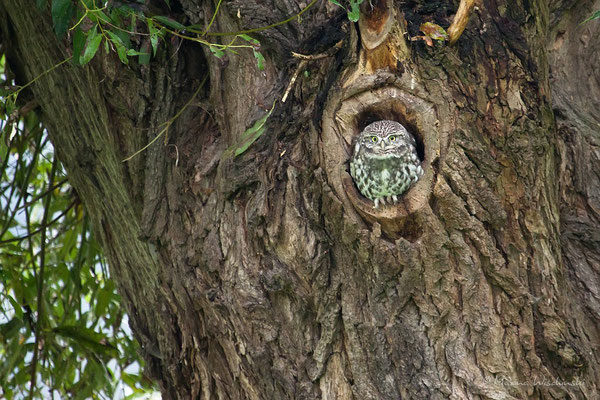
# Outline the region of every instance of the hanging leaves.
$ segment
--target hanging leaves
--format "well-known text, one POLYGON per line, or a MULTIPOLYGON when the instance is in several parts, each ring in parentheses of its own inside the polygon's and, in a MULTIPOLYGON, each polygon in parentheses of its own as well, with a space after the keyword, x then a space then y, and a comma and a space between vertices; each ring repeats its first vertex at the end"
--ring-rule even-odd
POLYGON ((264 70, 264 64, 265 60, 263 55, 258 51, 260 48, 260 43, 258 40, 251 37, 245 34, 242 34, 238 36, 243 39, 252 44, 252 48, 253 54, 257 61, 257 65, 259 70, 264 70))
POLYGON ((168 27, 178 30, 185 30, 186 28, 185 26, 178 22, 170 18, 163 16, 154 16, 153 19, 168 27))
POLYGON ((83 65, 87 64, 93 58, 97 51, 99 47, 102 40, 103 36, 97 32, 97 26, 95 26, 88 32, 86 45, 85 50, 83 54, 80 59, 80 64, 83 65))
POLYGON ((55 32, 59 38, 63 36, 69 28, 69 24, 73 15, 74 8, 71 0, 52 0, 51 16, 52 14, 53 27, 55 32))
MULTIPOLYGON (((151 382, 136 374, 129 374, 126 382, 118 378, 126 368, 140 371, 143 362, 137 352, 137 346, 124 320, 119 297, 116 293, 84 209, 79 202, 76 192, 69 186, 63 169, 53 156, 54 150, 34 109, 19 106, 14 92, 0 90, 0 125, 3 129, 0 144, 0 174, 2 181, 0 192, 0 274, 0 396, 4 399, 23 398, 47 398, 49 392, 56 398, 112 398, 118 385, 131 385, 131 390, 137 393, 152 392, 151 382)), ((76 28, 72 36, 88 62, 104 37, 92 28, 86 33, 76 28)), ((0 88, 15 86, 4 60, 0 55, 0 88)))
POLYGON ((329 0, 329 2, 338 6, 346 9, 347 13, 348 19, 353 22, 357 22, 359 20, 360 14, 360 10, 359 5, 365 0, 349 0, 348 2, 349 8, 348 8, 344 6, 337 0, 329 0))

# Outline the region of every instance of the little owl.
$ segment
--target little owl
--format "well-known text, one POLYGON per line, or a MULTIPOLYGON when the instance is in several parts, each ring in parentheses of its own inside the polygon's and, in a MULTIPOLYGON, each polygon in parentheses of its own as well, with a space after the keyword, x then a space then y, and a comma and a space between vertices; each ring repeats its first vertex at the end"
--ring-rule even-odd
POLYGON ((381 120, 370 124, 359 134, 350 163, 350 173, 361 194, 373 201, 376 209, 380 203, 397 203, 399 195, 403 193, 415 182, 419 179, 423 172, 416 149, 416 142, 412 135, 398 122, 386 120, 381 120))

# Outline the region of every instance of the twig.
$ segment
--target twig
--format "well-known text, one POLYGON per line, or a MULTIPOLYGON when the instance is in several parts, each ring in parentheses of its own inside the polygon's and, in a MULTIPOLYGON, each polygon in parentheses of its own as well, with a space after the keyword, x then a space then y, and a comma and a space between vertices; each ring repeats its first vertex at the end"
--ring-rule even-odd
POLYGON ((11 93, 7 96, 15 96, 17 95, 23 90, 35 82, 42 77, 69 61, 73 58, 73 56, 69 56, 69 57, 56 64, 50 68, 46 70, 24 85, 19 87, 19 89, 11 93))
POLYGON ((459 7, 452 23, 447 31, 449 36, 449 44, 452 45, 456 42, 463 32, 468 22, 471 13, 473 9, 475 4, 475 0, 461 0, 459 7))
POLYGON ((215 11, 208 25, 202 35, 202 36, 206 35, 206 34, 211 27, 214 22, 215 19, 220 7, 222 0, 219 0, 216 7, 215 11))
POLYGON ((315 55, 306 55, 293 52, 292 51, 292 56, 293 56, 302 60, 317 60, 329 57, 331 55, 324 53, 323 53, 315 55))
POLYGON ((0 244, 2 244, 14 242, 18 242, 29 238, 39 233, 46 227, 51 226, 67 214, 77 203, 77 201, 73 201, 67 208, 56 217, 45 225, 39 228, 34 231, 30 232, 26 235, 9 239, 4 240, 0 240, 0 244))
MULTIPOLYGON (((46 244, 46 234, 48 218, 50 211, 50 204, 51 196, 47 196, 45 200, 44 214, 43 214, 41 226, 42 227, 40 245, 40 258, 39 273, 37 277, 37 315, 35 333, 34 353, 32 358, 31 375, 29 398, 32 399, 36 383, 36 372, 38 361, 41 336, 43 313, 43 305, 44 301, 43 297, 44 279, 46 244)), ((48 182, 48 188, 51 188, 54 184, 54 178, 58 165, 58 161, 55 156, 53 163, 48 182)))
POLYGON ((304 69, 308 63, 308 61, 306 60, 301 60, 296 69, 290 81, 282 98, 282 103, 285 103, 290 92, 293 86, 299 75, 304 69))
POLYGON ((313 61, 330 57, 341 47, 343 43, 343 38, 333 46, 322 53, 311 55, 306 55, 298 53, 292 52, 292 56, 301 60, 296 69, 286 89, 282 98, 282 103, 286 103, 285 102, 293 86, 299 75, 305 68, 309 61, 313 61))
POLYGON ((24 117, 25 116, 32 110, 38 107, 39 105, 37 99, 33 99, 25 104, 26 105, 21 106, 18 111, 20 115, 20 116, 24 117))
POLYGON ((66 178, 61 181, 50 188, 49 188, 44 192, 36 196, 28 202, 20 206, 17 210, 19 210, 28 207, 32 205, 37 201, 44 197, 63 185, 69 181, 66 178))
POLYGON ((208 75, 207 73, 201 82, 199 86, 192 96, 188 101, 172 118, 165 122, 159 126, 165 126, 158 134, 155 138, 151 140, 148 144, 143 147, 130 156, 122 160, 123 163, 130 160, 145 150, 163 135, 168 130, 171 125, 183 112, 192 102, 196 97, 204 85, 207 79, 208 75))
MULTIPOLYGON (((42 135, 40 135, 36 146, 34 152, 31 162, 27 171, 26 178, 21 189, 19 193, 19 197, 15 204, 15 207, 13 211, 10 215, 0 233, 0 239, 1 239, 8 230, 17 213, 20 204, 24 197, 26 193, 28 183, 33 170, 37 162, 38 157, 41 152, 41 150, 45 145, 47 141, 42 142, 42 135)), ((17 183, 13 181, 13 183, 7 204, 11 204, 13 194, 17 191, 17 183)), ((15 181, 17 175, 15 171, 15 181)), ((0 244, 5 242, 0 240, 0 243, 0 244)), ((18 160, 21 161, 22 157, 18 160)))
POLYGON ((206 35, 211 36, 237 36, 237 35, 253 33, 265 30, 291 22, 293 20, 298 18, 312 7, 318 0, 312 0, 308 5, 297 14, 282 21, 277 22, 270 25, 251 29, 234 32, 207 32, 206 35))
POLYGON ((342 47, 344 40, 343 38, 334 45, 326 50, 325 52, 317 54, 310 55, 306 55, 294 52, 292 52, 292 56, 304 60, 317 60, 329 57, 333 55, 338 50, 342 47))

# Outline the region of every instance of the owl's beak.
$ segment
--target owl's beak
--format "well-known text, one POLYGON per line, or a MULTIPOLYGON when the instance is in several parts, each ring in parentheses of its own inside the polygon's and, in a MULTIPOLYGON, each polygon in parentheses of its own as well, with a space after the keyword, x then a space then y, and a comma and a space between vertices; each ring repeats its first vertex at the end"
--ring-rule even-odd
POLYGON ((394 150, 394 146, 390 146, 386 145, 383 141, 380 144, 380 148, 383 153, 385 153, 389 151, 393 151, 394 150))

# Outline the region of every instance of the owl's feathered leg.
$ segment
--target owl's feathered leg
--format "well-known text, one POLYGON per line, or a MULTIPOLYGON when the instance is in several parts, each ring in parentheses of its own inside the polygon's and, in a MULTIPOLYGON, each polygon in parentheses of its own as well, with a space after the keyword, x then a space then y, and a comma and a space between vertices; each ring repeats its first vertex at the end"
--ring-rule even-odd
POLYGON ((379 203, 380 199, 378 198, 377 197, 374 201, 374 208, 377 209, 379 208, 379 203))
POLYGON ((397 195, 392 195, 393 204, 397 204, 398 203, 398 199, 397 195))

